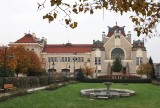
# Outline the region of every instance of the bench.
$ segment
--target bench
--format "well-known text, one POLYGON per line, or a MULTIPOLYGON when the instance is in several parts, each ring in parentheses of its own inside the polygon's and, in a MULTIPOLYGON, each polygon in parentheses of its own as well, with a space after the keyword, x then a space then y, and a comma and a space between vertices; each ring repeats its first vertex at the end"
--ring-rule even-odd
POLYGON ((4 90, 7 91, 11 91, 16 89, 17 88, 12 85, 14 84, 4 84, 4 90))
POLYGON ((6 90, 5 89, 0 88, 0 93, 2 93, 6 90))

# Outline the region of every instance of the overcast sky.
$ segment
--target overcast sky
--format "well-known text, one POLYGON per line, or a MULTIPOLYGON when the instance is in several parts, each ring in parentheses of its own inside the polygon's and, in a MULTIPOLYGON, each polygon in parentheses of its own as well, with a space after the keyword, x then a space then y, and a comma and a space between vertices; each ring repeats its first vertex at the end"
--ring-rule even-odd
MULTIPOLYGON (((42 0, 1 0, 0 7, 0 15, 1 13, 0 22, 0 44, 7 44, 10 42, 14 42, 18 39, 24 36, 24 33, 35 33, 38 38, 45 37, 47 40, 48 44, 61 44, 69 42, 77 44, 92 44, 93 40, 101 40, 103 31, 107 33, 108 29, 107 25, 111 27, 116 25, 116 20, 119 27, 120 26, 125 26, 125 29, 126 35, 130 30, 132 34, 132 40, 134 39, 142 39, 142 36, 138 38, 133 30, 133 24, 129 18, 128 14, 124 14, 123 16, 116 14, 112 12, 105 12, 104 17, 103 16, 103 11, 98 11, 97 13, 96 11, 94 15, 85 14, 81 14, 73 17, 77 22, 78 20, 78 27, 75 29, 67 28, 62 22, 61 24, 59 20, 57 20, 49 24, 47 20, 43 20, 43 15, 49 10, 45 9, 41 11, 37 11, 37 2, 44 1, 42 0)), ((147 53, 148 57, 152 56, 153 62, 159 63, 160 61, 160 47, 160 37, 153 37, 155 38, 148 39, 145 43, 148 52, 147 53)), ((160 33, 160 23, 157 27, 160 33)))

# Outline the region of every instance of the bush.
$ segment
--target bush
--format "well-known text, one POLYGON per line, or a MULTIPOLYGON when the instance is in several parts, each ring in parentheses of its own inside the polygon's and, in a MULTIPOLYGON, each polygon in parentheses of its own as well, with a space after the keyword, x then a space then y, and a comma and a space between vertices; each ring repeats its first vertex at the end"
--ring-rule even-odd
POLYGON ((74 80, 69 80, 69 84, 75 84, 80 83, 74 80))
POLYGON ((101 78, 106 79, 104 78, 109 79, 141 79, 141 77, 140 76, 128 75, 130 76, 122 75, 101 75, 103 76, 99 76, 96 78, 101 78))
POLYGON ((58 85, 56 84, 53 84, 49 85, 47 88, 46 86, 46 90, 54 90, 58 88, 58 85))
POLYGON ((74 77, 67 77, 69 81, 72 80, 70 81, 75 81, 77 79, 74 77))
POLYGON ((40 86, 43 86, 48 85, 48 76, 40 76, 39 79, 40 86))
POLYGON ((49 77, 48 78, 48 83, 51 84, 55 82, 56 78, 52 76, 51 76, 49 77))
POLYGON ((29 83, 30 87, 35 87, 39 86, 39 78, 37 77, 28 77, 29 79, 29 83))
POLYGON ((151 83, 151 80, 149 79, 100 79, 94 78, 96 79, 84 79, 83 82, 88 83, 99 83, 108 82, 121 83, 151 83))
POLYGON ((15 87, 20 88, 26 88, 30 87, 29 84, 29 79, 26 77, 12 77, 12 82, 15 87))
POLYGON ((160 86, 160 82, 156 80, 154 80, 153 79, 152 84, 159 86, 160 86))
POLYGON ((58 84, 54 83, 55 84, 52 84, 47 87, 46 86, 46 90, 54 90, 58 88, 63 87, 69 84, 67 83, 62 83, 58 84))
POLYGON ((5 95, 3 95, 0 97, 0 101, 4 101, 18 96, 23 96, 31 93, 26 92, 28 91, 24 89, 23 89, 19 89, 15 91, 9 94, 10 93, 5 93, 5 95))
POLYGON ((43 68, 42 68, 37 71, 29 70, 27 74, 27 76, 47 76, 47 73, 45 69, 43 68))

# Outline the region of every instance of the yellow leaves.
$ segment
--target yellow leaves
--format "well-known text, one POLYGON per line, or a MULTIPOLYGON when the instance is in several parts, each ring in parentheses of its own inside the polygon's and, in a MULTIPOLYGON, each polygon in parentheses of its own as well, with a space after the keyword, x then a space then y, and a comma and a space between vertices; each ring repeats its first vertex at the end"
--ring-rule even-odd
POLYGON ((72 11, 77 14, 78 14, 78 11, 75 7, 72 11))
POLYGON ((85 8, 84 11, 85 14, 88 10, 89 12, 89 8, 85 8))
POLYGON ((65 19, 65 23, 68 25, 71 21, 70 19, 65 19))
MULTIPOLYGON (((159 10, 160 12, 160 3, 148 2, 145 0, 92 0, 94 1, 86 0, 79 0, 74 2, 76 3, 73 4, 66 0, 67 1, 59 0, 50 0, 51 6, 54 6, 54 9, 50 11, 52 12, 43 16, 43 19, 48 19, 49 22, 54 21, 57 17, 57 13, 59 14, 64 14, 64 17, 61 19, 72 19, 71 16, 73 13, 78 14, 81 12, 87 13, 85 12, 87 12, 91 14, 94 14, 95 11, 99 9, 103 9, 110 10, 114 12, 119 13, 122 15, 125 12, 131 11, 135 13, 136 15, 136 17, 132 17, 131 19, 132 21, 135 25, 137 33, 139 36, 142 32, 143 33, 147 34, 156 23, 152 20, 155 19, 159 19, 160 17, 159 10), (141 29, 137 26, 143 26, 142 29, 141 29), (150 18, 151 20, 148 19, 150 18), (67 9, 66 7, 67 5, 67 9), (55 11, 56 13, 54 13, 55 11)), ((70 23, 72 22, 68 20, 65 20, 65 24, 70 27, 73 28, 77 27, 77 22, 70 23)), ((38 6, 41 6, 41 4, 38 4, 38 6)), ((44 7, 44 4, 43 5, 44 7)))
POLYGON ((76 22, 74 22, 70 24, 70 26, 72 29, 76 28, 78 23, 76 22))
POLYGON ((152 12, 150 9, 147 14, 147 16, 149 16, 153 13, 152 12))
POLYGON ((93 9, 90 9, 90 14, 93 14, 93 9))
POLYGON ((50 2, 52 7, 53 6, 54 6, 56 2, 54 1, 56 0, 51 0, 50 2))
POLYGON ((57 18, 57 13, 54 12, 53 16, 55 17, 53 18, 57 18))
POLYGON ((84 8, 83 7, 82 5, 80 8, 79 6, 79 12, 82 12, 84 8))
POLYGON ((84 75, 88 76, 92 76, 94 72, 94 69, 87 66, 86 65, 83 69, 82 67, 82 70, 84 74, 84 75))
POLYGON ((141 20, 139 21, 144 22, 144 19, 142 18, 139 19, 141 20))
POLYGON ((57 18, 57 13, 55 11, 52 16, 51 13, 47 14, 44 16, 43 15, 43 19, 48 19, 49 22, 51 22, 55 19, 57 18))
POLYGON ((62 1, 63 0, 52 0, 50 1, 51 5, 52 6, 57 5, 61 5, 62 1))
POLYGON ((104 0, 103 3, 103 8, 104 6, 107 10, 108 6, 108 2, 107 2, 104 0))
POLYGON ((55 18, 51 15, 49 14, 45 14, 47 15, 43 16, 43 19, 46 19, 47 18, 49 22, 53 21, 54 19, 55 18))
POLYGON ((144 64, 140 64, 137 70, 137 74, 143 75, 148 74, 152 72, 152 65, 151 65, 148 63, 144 64))
POLYGON ((68 26, 73 29, 77 27, 78 23, 76 22, 71 23, 71 19, 65 19, 65 21, 66 25, 70 25, 68 26))

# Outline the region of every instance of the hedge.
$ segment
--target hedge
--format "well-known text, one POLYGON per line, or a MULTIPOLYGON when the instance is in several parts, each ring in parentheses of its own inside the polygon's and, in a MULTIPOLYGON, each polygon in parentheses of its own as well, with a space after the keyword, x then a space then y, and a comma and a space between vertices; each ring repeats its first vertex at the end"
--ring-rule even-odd
POLYGON ((66 77, 59 76, 57 77, 39 76, 40 77, 36 76, 31 76, 33 77, 6 77, 2 78, 1 76, 0 81, 0 88, 4 87, 3 86, 3 84, 9 84, 9 83, 13 84, 14 87, 21 88, 29 88, 43 86, 54 83, 56 80, 60 80, 58 81, 61 82, 67 81, 66 77), (4 83, 3 81, 4 79, 4 83))
POLYGON ((88 83, 100 83, 107 82, 120 83, 151 83, 151 79, 100 79, 96 78, 94 79, 83 79, 82 83, 83 82, 88 83))

